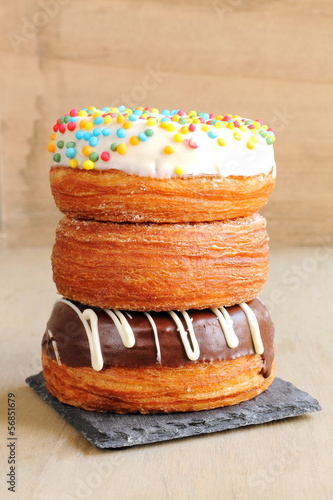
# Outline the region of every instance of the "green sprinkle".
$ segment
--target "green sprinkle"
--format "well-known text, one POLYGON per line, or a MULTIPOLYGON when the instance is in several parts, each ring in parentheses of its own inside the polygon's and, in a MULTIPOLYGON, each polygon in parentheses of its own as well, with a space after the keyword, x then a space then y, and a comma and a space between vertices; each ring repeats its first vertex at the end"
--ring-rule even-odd
POLYGON ((99 157, 99 156, 96 152, 92 152, 89 156, 89 160, 90 160, 94 162, 98 161, 99 157))
POLYGON ((182 117, 182 119, 181 117, 178 121, 178 123, 183 125, 187 123, 187 118, 182 117))
POLYGON ((113 143, 112 143, 110 147, 111 151, 117 151, 117 146, 118 148, 119 143, 115 142, 113 143))
POLYGON ((260 131, 259 129, 259 135, 260 133, 261 137, 265 138, 267 134, 266 131, 261 129, 260 131))
POLYGON ((65 117, 64 116, 60 117, 60 121, 59 119, 61 125, 62 124, 65 122, 65 117))
POLYGON ((253 122, 253 120, 247 120, 244 125, 247 125, 245 126, 252 124, 253 122))
POLYGON ((61 155, 58 153, 57 153, 53 155, 53 160, 56 162, 60 162, 61 158, 61 155))
POLYGON ((151 137, 154 133, 154 131, 153 130, 149 128, 150 129, 146 129, 144 133, 145 133, 146 136, 151 137))
POLYGON ((64 147, 64 141, 60 140, 57 142, 57 146, 60 150, 61 149, 64 147))
POLYGON ((64 123, 66 123, 67 124, 70 120, 70 116, 64 116, 64 123))
POLYGON ((269 137, 266 138, 266 143, 269 145, 273 144, 274 141, 269 137))
POLYGON ((70 148, 72 147, 74 148, 76 144, 75 142, 71 141, 66 143, 66 148, 70 148))

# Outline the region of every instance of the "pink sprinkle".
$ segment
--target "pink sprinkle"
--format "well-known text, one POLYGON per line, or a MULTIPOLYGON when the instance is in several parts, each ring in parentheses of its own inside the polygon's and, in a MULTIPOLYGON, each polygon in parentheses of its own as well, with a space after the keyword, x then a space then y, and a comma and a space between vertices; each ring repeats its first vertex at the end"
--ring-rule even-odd
POLYGON ((253 129, 256 127, 252 124, 250 124, 249 126, 248 124, 248 129, 253 129))
POLYGON ((59 130, 59 125, 57 122, 53 127, 53 131, 56 132, 59 130))
POLYGON ((76 123, 74 122, 69 122, 67 125, 67 129, 70 131, 74 131, 76 127, 76 123))
POLYGON ((209 115, 210 120, 211 118, 212 120, 215 116, 215 114, 211 113, 209 115))
POLYGON ((190 129, 188 130, 192 132, 196 130, 196 128, 194 124, 192 123, 191 123, 188 128, 190 129))
POLYGON ((271 132, 275 133, 273 129, 272 128, 268 128, 267 131, 271 131, 271 132))
POLYGON ((184 116, 186 113, 182 110, 180 110, 176 113, 180 116, 184 116))
POLYGON ((60 133, 64 133, 66 130, 66 126, 64 124, 60 124, 59 127, 59 129, 60 133))
POLYGON ((193 139, 191 139, 190 138, 189 143, 188 145, 192 148, 195 149, 199 146, 198 145, 193 139))
POLYGON ((240 126, 239 120, 238 122, 237 119, 234 123, 234 126, 239 128, 240 126))
POLYGON ((76 109, 72 109, 69 114, 70 114, 71 117, 73 117, 77 116, 78 112, 78 110, 76 109))
POLYGON ((104 162, 105 160, 105 162, 110 160, 110 154, 108 152, 104 151, 105 152, 102 152, 100 157, 104 162))
POLYGON ((222 119, 222 121, 228 121, 230 119, 230 115, 225 115, 222 119))

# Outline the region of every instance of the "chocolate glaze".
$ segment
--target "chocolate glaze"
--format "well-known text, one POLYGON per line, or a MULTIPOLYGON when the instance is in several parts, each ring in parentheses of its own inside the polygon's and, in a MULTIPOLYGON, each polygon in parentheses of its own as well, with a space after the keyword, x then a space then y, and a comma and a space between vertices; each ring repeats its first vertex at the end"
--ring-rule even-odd
MULTIPOLYGON (((161 352, 161 363, 157 363, 157 351, 153 331, 148 319, 142 312, 123 312, 133 330, 135 338, 135 345, 131 348, 125 347, 111 319, 103 309, 84 305, 78 302, 71 301, 82 311, 88 308, 94 310, 98 317, 99 334, 104 362, 104 368, 111 367, 131 367, 136 368, 148 366, 158 366, 177 367, 195 363, 209 362, 234 359, 241 356, 255 354, 250 330, 246 316, 238 305, 226 308, 234 323, 234 330, 239 340, 239 346, 235 348, 229 348, 226 343, 224 335, 216 315, 208 309, 187 311, 193 322, 193 327, 200 349, 200 355, 197 361, 189 361, 174 320, 167 312, 149 312, 156 324, 161 352)), ((74 367, 91 366, 91 356, 87 337, 83 324, 75 311, 70 306, 58 301, 54 306, 43 337, 42 346, 52 359, 56 359, 54 349, 48 331, 52 332, 53 338, 56 342, 62 364, 74 367)), ((259 325, 264 348, 262 374, 266 377, 270 375, 274 354, 273 340, 274 336, 274 327, 266 307, 258 298, 247 303, 256 315, 259 325)), ((178 314, 181 320, 186 328, 182 315, 178 314)))

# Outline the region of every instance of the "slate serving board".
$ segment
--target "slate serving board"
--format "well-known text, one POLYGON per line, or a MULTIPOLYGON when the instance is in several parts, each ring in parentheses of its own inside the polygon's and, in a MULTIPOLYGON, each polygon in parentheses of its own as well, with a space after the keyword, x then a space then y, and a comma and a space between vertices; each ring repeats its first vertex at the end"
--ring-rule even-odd
POLYGON ((26 379, 27 384, 43 399, 49 404, 89 441, 93 445, 100 448, 116 449, 158 442, 233 429, 244 426, 260 424, 322 410, 319 403, 307 393, 300 390, 290 383, 276 377, 271 386, 263 393, 251 400, 237 405, 210 410, 194 412, 143 415, 139 414, 120 415, 112 413, 93 412, 73 407, 62 403, 52 396, 46 388, 42 372, 26 379))

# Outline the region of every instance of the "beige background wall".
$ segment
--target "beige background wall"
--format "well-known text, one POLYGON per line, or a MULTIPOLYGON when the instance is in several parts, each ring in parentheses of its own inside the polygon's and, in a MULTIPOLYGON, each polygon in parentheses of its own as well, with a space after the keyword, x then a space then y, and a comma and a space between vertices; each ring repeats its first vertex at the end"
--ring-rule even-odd
POLYGON ((73 107, 100 106, 119 104, 191 109, 221 113, 235 113, 254 118, 261 118, 277 131, 276 154, 278 165, 278 185, 263 213, 269 220, 271 244, 320 244, 333 241, 332 87, 333 67, 332 60, 333 4, 332 0, 114 0, 81 1, 77 0, 12 0, 1 4, 1 178, 1 242, 3 246, 38 245, 51 244, 59 215, 53 203, 48 184, 48 172, 51 159, 46 147, 54 120, 73 107))

